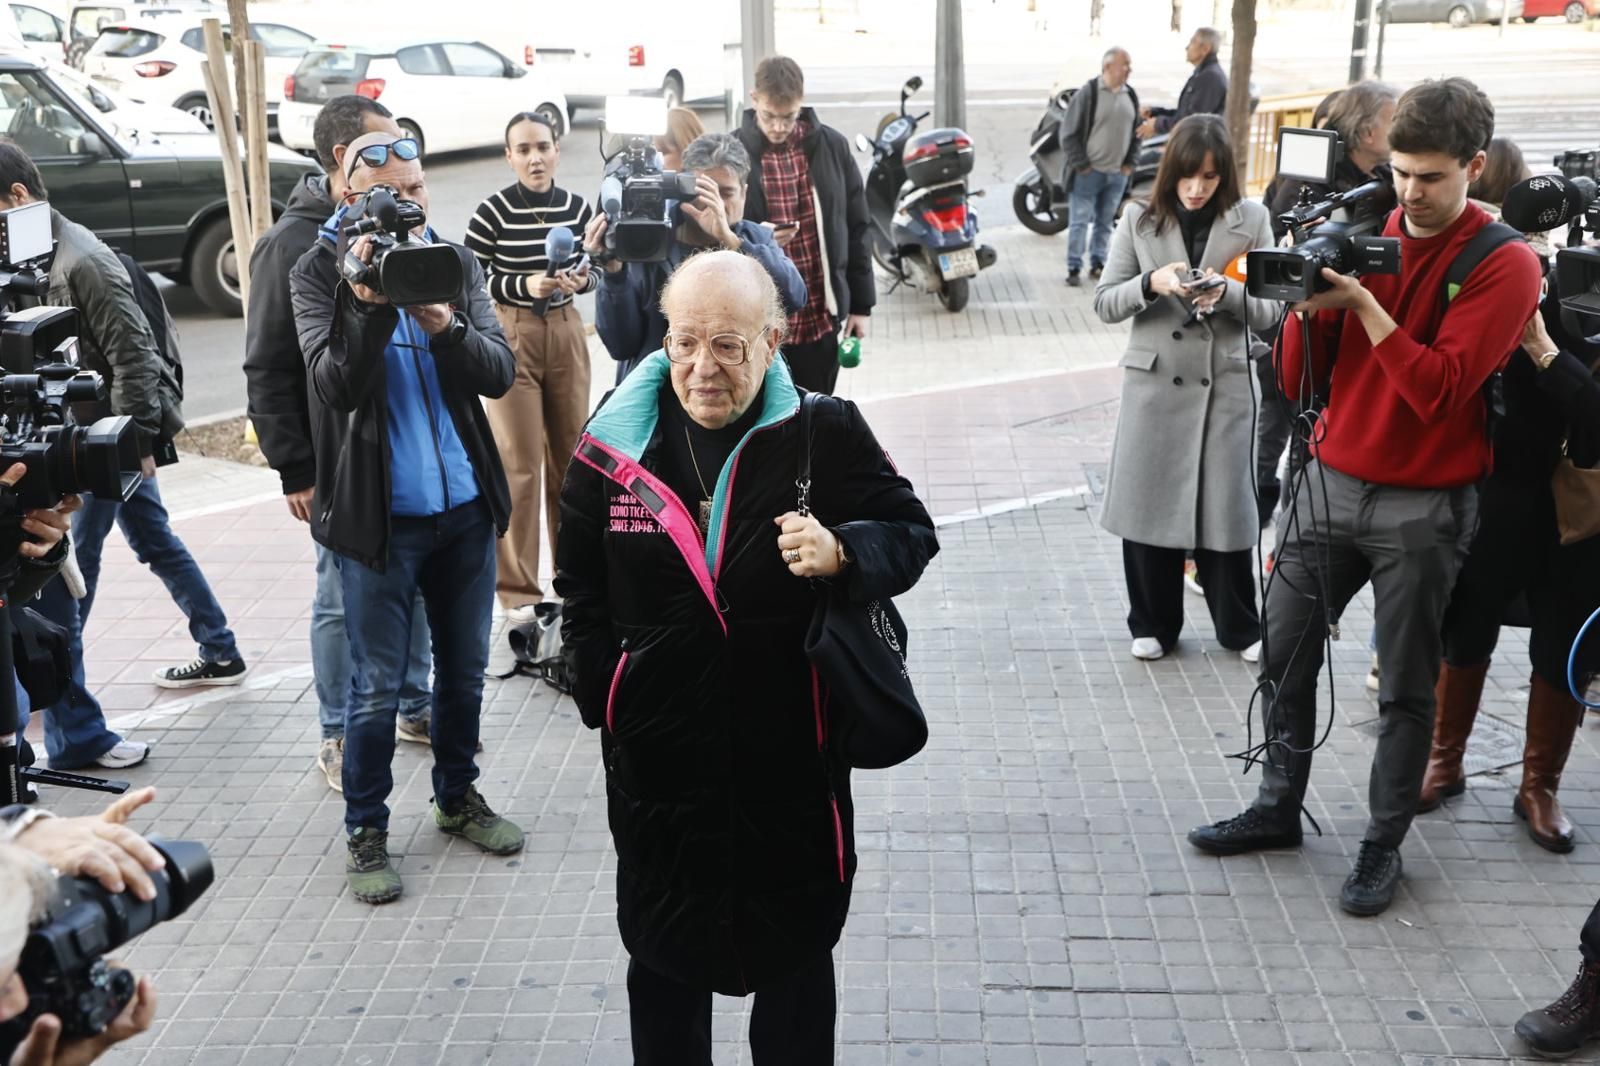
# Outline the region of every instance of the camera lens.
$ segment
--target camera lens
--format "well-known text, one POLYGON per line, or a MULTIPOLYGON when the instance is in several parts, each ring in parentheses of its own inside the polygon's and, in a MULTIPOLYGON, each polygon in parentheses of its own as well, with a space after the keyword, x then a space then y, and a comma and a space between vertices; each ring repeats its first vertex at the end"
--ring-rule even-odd
POLYGON ((1292 285, 1302 284, 1304 280, 1304 263, 1299 260, 1285 261, 1282 266, 1282 278, 1285 283, 1292 285))

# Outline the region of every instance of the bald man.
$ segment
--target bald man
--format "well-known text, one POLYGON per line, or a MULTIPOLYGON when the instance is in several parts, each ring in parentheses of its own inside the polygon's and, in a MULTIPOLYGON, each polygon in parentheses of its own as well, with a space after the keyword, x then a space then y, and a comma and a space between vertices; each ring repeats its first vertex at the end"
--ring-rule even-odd
POLYGON ((1062 124, 1061 137, 1066 163, 1065 183, 1069 191, 1070 224, 1068 234, 1067 285, 1080 286, 1086 234, 1092 229, 1090 248, 1091 277, 1098 278, 1103 270, 1118 206, 1121 202, 1138 153, 1139 139, 1135 133, 1140 109, 1137 94, 1128 82, 1131 72, 1131 57, 1126 50, 1116 46, 1103 53, 1101 74, 1084 85, 1073 96, 1062 124))

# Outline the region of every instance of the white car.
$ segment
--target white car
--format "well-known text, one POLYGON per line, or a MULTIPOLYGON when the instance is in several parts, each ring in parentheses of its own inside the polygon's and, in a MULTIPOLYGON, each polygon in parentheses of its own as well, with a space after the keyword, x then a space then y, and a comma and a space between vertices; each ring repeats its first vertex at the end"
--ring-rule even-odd
POLYGON ((68 34, 63 9, 51 0, 37 0, 37 2, 13 2, 0 5, 0 44, 9 45, 19 43, 37 57, 48 62, 62 62, 68 34))
MULTIPOLYGON (((185 111, 164 105, 136 102, 94 82, 83 73, 55 60, 45 63, 44 75, 65 95, 70 97, 119 137, 134 138, 175 134, 207 133, 207 129, 201 121, 185 111)), ((16 47, 0 41, 0 55, 16 47)))
POLYGON ((541 70, 530 70, 478 41, 413 36, 379 39, 367 35, 351 43, 319 43, 310 48, 284 88, 277 122, 283 145, 307 151, 314 149, 313 126, 323 103, 338 95, 354 93, 375 99, 387 106, 400 126, 419 141, 426 153, 502 145, 507 119, 521 111, 544 113, 560 134, 568 128, 567 101, 559 86, 541 70))
MULTIPOLYGON (((201 69, 205 51, 201 14, 172 15, 104 26, 82 60, 82 69, 99 83, 139 101, 166 104, 188 112, 210 128, 213 124, 201 69)), ((265 45, 266 61, 265 83, 269 120, 280 104, 285 78, 293 71, 314 39, 314 34, 279 21, 263 20, 251 22, 252 37, 265 45)))
POLYGON ((737 50, 730 53, 724 42, 729 39, 736 50, 740 38, 736 10, 731 23, 715 16, 727 5, 724 0, 714 0, 697 9, 697 17, 691 24, 683 21, 676 10, 668 18, 639 12, 625 21, 573 17, 580 9, 543 8, 527 28, 519 56, 524 64, 559 79, 572 108, 601 108, 606 97, 625 94, 661 96, 670 108, 694 101, 722 101, 728 84, 738 85, 737 50))

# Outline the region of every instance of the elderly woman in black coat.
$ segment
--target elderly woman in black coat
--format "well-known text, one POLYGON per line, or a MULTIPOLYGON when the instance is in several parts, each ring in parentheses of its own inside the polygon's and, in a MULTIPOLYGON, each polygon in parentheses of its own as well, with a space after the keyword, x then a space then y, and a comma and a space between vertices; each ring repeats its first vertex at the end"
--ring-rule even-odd
POLYGON ((563 598, 564 633, 584 724, 600 729, 611 827, 618 858, 618 924, 631 958, 628 977, 636 1065, 704 1066, 711 1061, 711 992, 755 996, 750 1037, 756 1062, 810 1064, 833 1062, 834 982, 831 953, 843 927, 856 865, 848 769, 829 747, 828 693, 804 652, 804 638, 817 596, 811 578, 843 584, 850 600, 863 603, 908 591, 938 548, 931 521, 908 481, 897 473, 853 404, 825 397, 813 414, 811 516, 795 514, 799 393, 778 350, 785 319, 775 288, 758 261, 720 250, 694 257, 676 271, 661 297, 669 328, 662 350, 646 358, 589 422, 564 485, 555 588, 563 598))

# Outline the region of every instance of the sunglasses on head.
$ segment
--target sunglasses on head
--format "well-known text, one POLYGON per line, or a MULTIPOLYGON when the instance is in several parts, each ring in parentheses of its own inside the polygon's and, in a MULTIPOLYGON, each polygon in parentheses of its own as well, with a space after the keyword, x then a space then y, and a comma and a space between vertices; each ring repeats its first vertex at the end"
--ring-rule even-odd
POLYGON ((357 152, 357 161, 351 165, 352 172, 357 164, 364 163, 368 166, 375 169, 386 165, 392 152, 399 160, 408 161, 416 160, 420 154, 420 147, 414 138, 404 137, 387 144, 370 145, 357 152))

